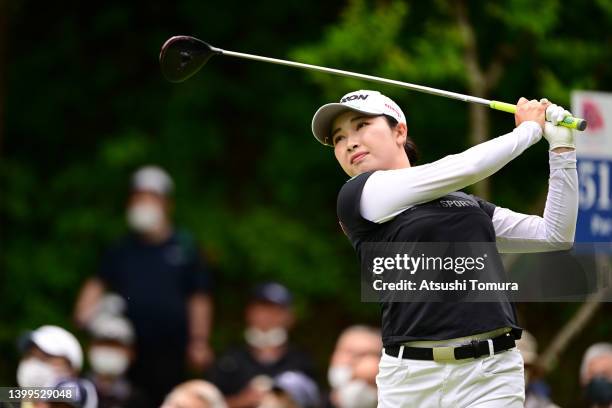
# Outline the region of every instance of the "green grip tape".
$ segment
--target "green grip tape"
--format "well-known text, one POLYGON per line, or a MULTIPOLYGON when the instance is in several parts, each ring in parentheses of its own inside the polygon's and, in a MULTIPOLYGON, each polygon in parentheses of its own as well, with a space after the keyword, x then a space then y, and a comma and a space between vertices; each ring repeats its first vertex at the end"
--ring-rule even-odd
POLYGON ((516 105, 511 104, 497 101, 491 101, 489 106, 493 109, 502 111, 510 113, 515 113, 516 111, 516 105))
MULTIPOLYGON (((566 116, 563 121, 558 123, 559 126, 563 126, 568 128, 575 129, 582 131, 587 128, 587 122, 585 119, 572 117, 573 116, 566 116)), ((516 105, 511 104, 498 101, 491 101, 489 106, 493 109, 502 111, 510 113, 516 113, 516 105)))

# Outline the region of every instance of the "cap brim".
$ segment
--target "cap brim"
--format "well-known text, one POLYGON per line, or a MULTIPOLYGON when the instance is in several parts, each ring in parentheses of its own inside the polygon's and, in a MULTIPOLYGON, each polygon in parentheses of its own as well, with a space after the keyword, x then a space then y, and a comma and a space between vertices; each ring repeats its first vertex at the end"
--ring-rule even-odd
POLYGON ((47 343, 36 340, 35 331, 30 331, 25 333, 24 333, 19 337, 17 342, 19 351, 23 354, 27 352, 30 348, 34 346, 42 351, 42 352, 51 356, 56 356, 55 350, 49 347, 47 343))
POLYGON ((313 117, 312 124, 312 131, 315 137, 322 145, 333 146, 333 143, 330 138, 331 128, 333 121, 338 115, 347 111, 353 111, 371 115, 381 114, 384 112, 374 112, 357 109, 349 105, 340 103, 330 103, 320 107, 313 117))
POLYGON ((40 334, 33 330, 30 335, 29 340, 31 345, 35 345, 37 347, 45 353, 54 356, 58 356, 62 354, 55 346, 54 342, 47 341, 49 339, 41 338, 40 334))
POLYGON ((19 352, 21 353, 25 353, 31 346, 36 344, 32 341, 32 331, 28 331, 23 333, 18 337, 17 342, 17 347, 19 352))

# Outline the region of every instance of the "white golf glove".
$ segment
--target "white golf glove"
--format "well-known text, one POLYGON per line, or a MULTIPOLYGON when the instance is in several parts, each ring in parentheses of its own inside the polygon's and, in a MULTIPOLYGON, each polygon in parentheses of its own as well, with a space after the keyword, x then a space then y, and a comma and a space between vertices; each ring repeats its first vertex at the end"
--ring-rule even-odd
POLYGON ((567 116, 571 116, 571 113, 560 106, 551 103, 546 110, 546 119, 543 136, 549 143, 549 150, 551 151, 558 147, 566 147, 575 149, 574 136, 574 130, 561 126, 557 126, 558 123, 562 121, 567 116))

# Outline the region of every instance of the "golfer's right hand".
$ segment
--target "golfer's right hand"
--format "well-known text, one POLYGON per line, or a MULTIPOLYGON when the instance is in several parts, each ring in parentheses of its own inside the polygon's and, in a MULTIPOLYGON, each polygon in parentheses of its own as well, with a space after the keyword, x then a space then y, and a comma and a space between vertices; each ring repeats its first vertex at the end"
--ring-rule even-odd
POLYGON ((521 97, 517 103, 517 108, 515 114, 515 122, 517 127, 522 123, 528 121, 534 121, 538 123, 544 131, 544 126, 546 109, 550 103, 548 102, 540 102, 536 100, 532 100, 530 101, 522 97, 521 97))

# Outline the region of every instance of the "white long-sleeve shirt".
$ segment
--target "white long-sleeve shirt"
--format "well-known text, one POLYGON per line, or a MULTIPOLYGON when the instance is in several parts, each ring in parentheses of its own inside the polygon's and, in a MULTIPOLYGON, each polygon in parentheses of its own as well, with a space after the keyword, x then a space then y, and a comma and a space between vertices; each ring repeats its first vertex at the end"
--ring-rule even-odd
MULTIPOLYGON (((537 122, 524 122, 511 132, 473 147, 459 154, 447 156, 437 161, 428 164, 395 170, 377 171, 371 175, 364 186, 360 203, 360 213, 366 220, 383 224, 413 206, 436 199, 475 183, 493 174, 541 139, 542 131, 537 122)), ((574 239, 578 207, 578 183, 575 151, 561 153, 549 152, 550 173, 548 193, 543 217, 518 213, 504 207, 496 207, 492 218, 499 252, 539 252, 571 248, 574 239)))

